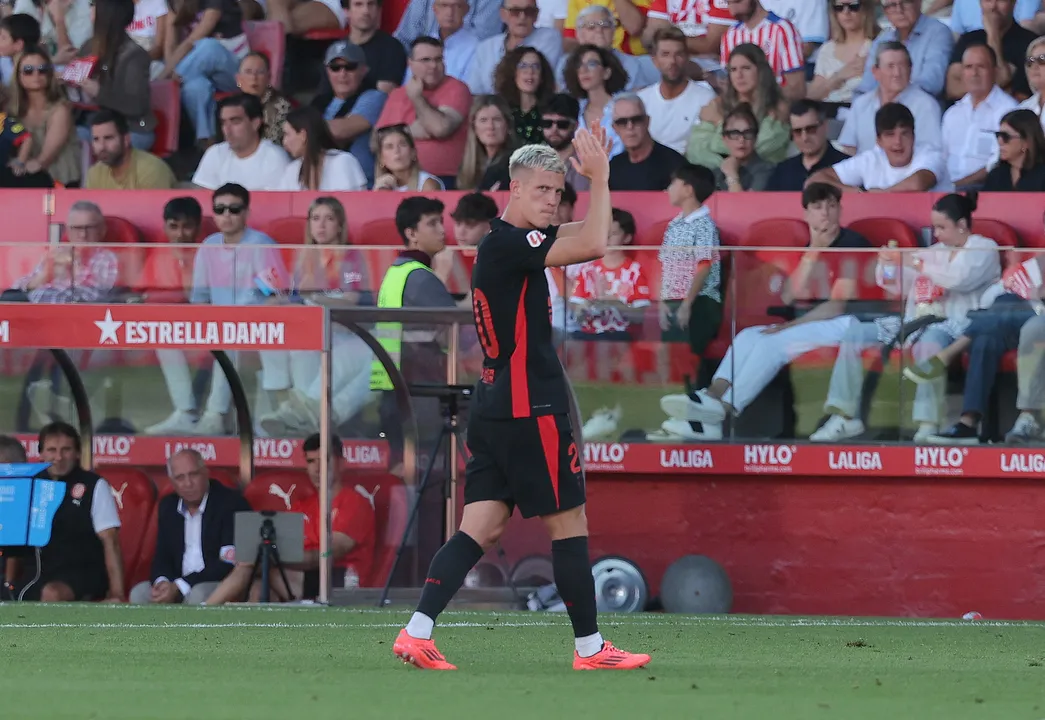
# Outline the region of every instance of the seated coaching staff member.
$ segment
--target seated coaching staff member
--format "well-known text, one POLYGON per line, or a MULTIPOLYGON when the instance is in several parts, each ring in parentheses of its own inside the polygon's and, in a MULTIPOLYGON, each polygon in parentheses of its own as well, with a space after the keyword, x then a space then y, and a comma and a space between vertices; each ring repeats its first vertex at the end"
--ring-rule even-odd
POLYGON ((80 467, 81 437, 74 427, 64 422, 54 422, 43 427, 39 434, 39 448, 42 461, 53 463, 46 471, 48 479, 65 482, 64 494, 53 519, 50 542, 40 550, 39 575, 22 589, 19 599, 49 602, 76 601, 105 599, 109 602, 123 602, 125 595, 122 559, 119 534, 120 520, 109 483, 96 474, 80 467))
POLYGON ((235 513, 252 509, 240 493, 210 478, 203 458, 195 449, 183 449, 168 460, 168 474, 175 492, 161 499, 159 504, 156 549, 151 568, 151 582, 140 582, 131 590, 130 601, 137 604, 170 603, 202 604, 232 570, 234 557, 234 523, 235 513))

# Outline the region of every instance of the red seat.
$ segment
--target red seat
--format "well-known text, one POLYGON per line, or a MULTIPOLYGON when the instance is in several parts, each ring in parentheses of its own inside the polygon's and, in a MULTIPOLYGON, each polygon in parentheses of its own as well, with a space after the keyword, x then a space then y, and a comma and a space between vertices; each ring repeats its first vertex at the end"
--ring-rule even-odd
POLYGON ((405 529, 409 511, 408 493, 401 479, 393 475, 377 473, 362 473, 351 471, 345 473, 342 478, 343 485, 363 487, 366 495, 372 497, 375 513, 375 556, 370 579, 362 579, 363 586, 376 587, 383 586, 390 572, 405 529))
POLYGON ((343 28, 327 28, 309 31, 303 35, 304 39, 314 41, 325 41, 330 42, 344 38, 349 35, 350 29, 347 25, 343 28))
POLYGON ((151 153, 161 157, 167 157, 171 155, 177 150, 179 137, 181 109, 180 90, 178 83, 172 80, 157 80, 150 83, 150 96, 151 108, 156 118, 155 138, 151 153))
POLYGON ((315 495, 316 491, 305 472, 291 470, 272 470, 257 475, 245 489, 244 494, 247 501, 255 511, 288 511, 296 500, 302 500, 315 495))
POLYGON ((288 217, 276 219, 270 222, 265 230, 266 234, 281 244, 296 245, 304 244, 307 223, 307 219, 303 217, 288 217))
POLYGON ((265 55, 269 62, 270 68, 270 82, 273 88, 279 89, 282 80, 286 48, 286 38, 283 25, 275 21, 264 20, 260 21, 249 21, 242 23, 251 51, 265 55))
POLYGON ((916 247, 920 245, 917 232, 903 221, 893 218, 864 218, 852 222, 847 226, 852 230, 867 238, 874 246, 883 247, 891 240, 896 240, 900 247, 916 247))
MULTIPOLYGON (((768 308, 783 305, 780 295, 784 282, 800 261, 802 254, 801 249, 809 242, 809 230, 805 222, 791 218, 770 218, 753 223, 741 243, 741 248, 732 253, 730 285, 727 289, 727 303, 732 300, 735 314, 737 331, 754 325, 769 324, 781 320, 767 314, 768 308), (744 250, 750 248, 782 248, 778 249, 744 250)), ((723 326, 728 327, 729 323, 724 321, 723 326)))
POLYGON ((358 234, 354 234, 356 245, 384 246, 402 246, 402 241, 393 218, 379 218, 365 223, 358 234))
POLYGON ((107 480, 111 488, 121 522, 120 537, 127 591, 137 580, 147 579, 148 567, 144 568, 145 577, 142 577, 141 561, 143 550, 148 544, 147 539, 150 517, 154 513, 156 504, 156 490, 152 482, 144 472, 135 468, 125 467, 103 466, 95 468, 98 474, 107 480))
POLYGON ((1017 252, 1016 248, 1024 246, 1016 230, 1003 221, 992 219, 982 219, 978 218, 973 221, 972 232, 994 240, 1002 249, 1002 265, 1003 269, 1028 259, 1030 254, 1017 252))

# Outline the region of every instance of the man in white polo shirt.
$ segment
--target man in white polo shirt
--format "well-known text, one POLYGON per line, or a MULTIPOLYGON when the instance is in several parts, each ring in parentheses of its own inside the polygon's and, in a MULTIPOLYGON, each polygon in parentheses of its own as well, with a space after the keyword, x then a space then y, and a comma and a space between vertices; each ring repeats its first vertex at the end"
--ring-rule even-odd
POLYGON ((997 143, 995 135, 1003 116, 1017 107, 1017 102, 995 83, 998 58, 993 49, 986 45, 972 45, 962 54, 962 80, 967 93, 943 114, 942 149, 950 181, 960 188, 982 184, 988 172, 987 166, 997 143))
POLYGON ((877 111, 888 103, 898 103, 908 107, 915 119, 916 133, 919 143, 939 147, 941 143, 941 116, 939 102, 923 90, 911 83, 911 57, 906 47, 901 42, 884 42, 878 47, 872 70, 878 86, 875 90, 859 97, 853 103, 838 140, 843 150, 849 154, 861 153, 873 149, 877 142, 877 135, 875 119, 877 111))
POLYGON ((952 187, 946 180, 946 171, 938 148, 915 144, 915 118, 907 107, 898 103, 888 103, 878 110, 875 120, 878 141, 875 147, 813 174, 806 183, 823 182, 834 185, 846 191, 913 192, 933 190, 946 191, 952 187))
POLYGON ((261 137, 260 132, 263 121, 263 108, 257 96, 240 93, 222 100, 219 104, 219 116, 225 141, 211 146, 205 153, 192 179, 193 184, 204 189, 214 190, 228 183, 240 185, 248 190, 267 190, 277 186, 290 159, 282 148, 261 137))
POLYGON ((690 58, 685 35, 677 27, 663 27, 656 31, 653 41, 652 52, 654 63, 662 76, 660 82, 640 90, 637 94, 641 99, 648 117, 648 130, 654 141, 672 149, 681 154, 685 152, 686 143, 693 125, 698 122, 701 109, 715 98, 715 93, 707 83, 690 80, 685 72, 690 58))

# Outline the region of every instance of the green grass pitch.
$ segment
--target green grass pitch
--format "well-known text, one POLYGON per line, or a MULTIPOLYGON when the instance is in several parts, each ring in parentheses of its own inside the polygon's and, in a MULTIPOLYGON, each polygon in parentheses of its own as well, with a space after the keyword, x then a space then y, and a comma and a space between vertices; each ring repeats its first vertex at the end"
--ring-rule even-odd
POLYGON ((575 672, 569 669, 573 643, 565 615, 541 613, 447 612, 435 635, 443 652, 462 669, 453 673, 422 672, 392 657, 390 645, 409 613, 339 608, 169 608, 0 604, 0 678, 4 718, 220 719, 231 718, 341 719, 600 718, 819 718, 1040 720, 1045 717, 1045 624, 1021 623, 735 616, 698 617, 646 614, 602 617, 603 634, 623 648, 650 651, 654 658, 649 668, 631 672, 575 672))

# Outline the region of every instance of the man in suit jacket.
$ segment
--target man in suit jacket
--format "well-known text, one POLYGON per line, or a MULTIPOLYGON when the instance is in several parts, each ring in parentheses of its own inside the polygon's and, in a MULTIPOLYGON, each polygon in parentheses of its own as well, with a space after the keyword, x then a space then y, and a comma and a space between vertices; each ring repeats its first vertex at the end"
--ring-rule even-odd
POLYGON ((172 456, 168 463, 168 473, 175 491, 159 502, 156 548, 151 570, 151 582, 141 582, 132 589, 129 600, 133 603, 171 603, 202 604, 234 567, 234 518, 236 512, 250 510, 249 503, 237 492, 210 478, 203 459, 196 450, 184 449, 172 456))

